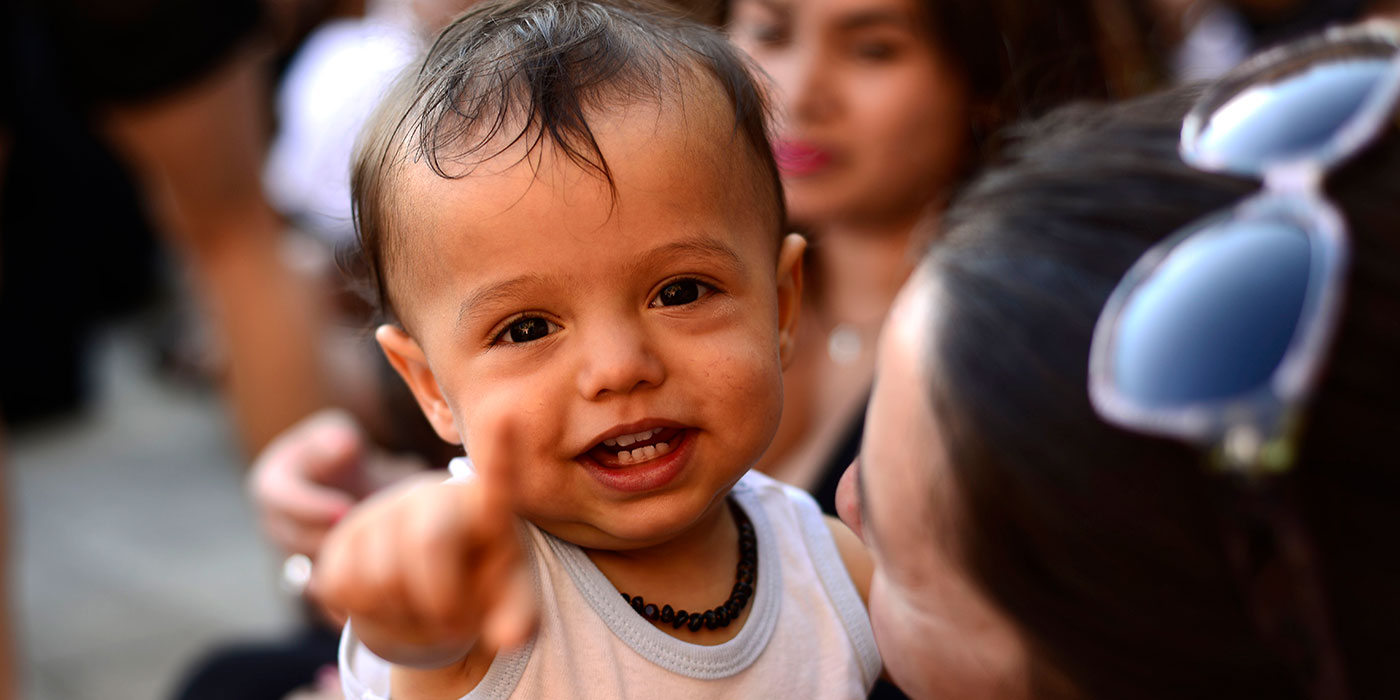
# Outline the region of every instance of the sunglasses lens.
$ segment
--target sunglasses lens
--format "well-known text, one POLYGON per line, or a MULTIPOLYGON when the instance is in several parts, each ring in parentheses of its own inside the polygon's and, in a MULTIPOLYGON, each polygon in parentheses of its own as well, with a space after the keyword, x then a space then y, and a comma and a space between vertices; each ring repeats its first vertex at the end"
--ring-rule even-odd
POLYGON ((1112 378, 1121 393, 1146 407, 1165 408, 1244 395, 1267 385, 1289 346, 1305 308, 1311 268, 1311 245, 1308 234, 1291 221, 1253 220, 1211 224, 1184 239, 1133 293, 1120 313, 1112 360, 1112 378))
POLYGON ((1226 170, 1240 174, 1259 175, 1270 162, 1319 155, 1332 145, 1344 125, 1357 116, 1381 82, 1394 68, 1393 60, 1377 57, 1357 57, 1342 61, 1311 65, 1282 79, 1247 88, 1216 107, 1204 125, 1196 143, 1186 152, 1186 156, 1204 156, 1226 170))

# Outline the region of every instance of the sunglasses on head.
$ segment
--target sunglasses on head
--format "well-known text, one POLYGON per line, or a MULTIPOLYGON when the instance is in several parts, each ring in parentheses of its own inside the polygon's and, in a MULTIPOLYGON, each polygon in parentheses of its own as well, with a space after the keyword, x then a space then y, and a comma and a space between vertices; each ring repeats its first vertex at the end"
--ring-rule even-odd
POLYGON ((1321 189, 1325 177, 1395 125, 1400 94, 1400 35, 1395 26, 1378 23, 1332 32, 1311 41, 1262 54, 1208 88, 1184 121, 1180 145, 1181 159, 1199 170, 1262 178, 1263 190, 1228 209, 1193 222, 1144 254, 1121 281, 1104 308, 1094 332, 1090 360, 1090 394, 1097 412, 1109 422, 1137 431, 1219 448, 1220 466, 1252 475, 1288 469, 1292 455, 1287 442, 1298 422, 1296 412, 1315 387, 1339 315, 1350 250, 1345 219, 1321 189))
POLYGON ((1137 432, 1184 441, 1208 451, 1211 464, 1244 485, 1226 516, 1226 546, 1251 605, 1257 627, 1299 668, 1313 697, 1346 697, 1345 681, 1315 563, 1315 548, 1287 488, 1275 483, 1294 466, 1306 403, 1315 390, 1338 325, 1351 249, 1346 219, 1322 189, 1327 176, 1400 123, 1400 27, 1379 22, 1338 30, 1257 56, 1207 88, 1182 124, 1180 158, 1197 170, 1258 178, 1264 183, 1260 192, 1187 225, 1142 255, 1109 297, 1095 328, 1090 353, 1089 394, 1096 411, 1105 421, 1137 432))

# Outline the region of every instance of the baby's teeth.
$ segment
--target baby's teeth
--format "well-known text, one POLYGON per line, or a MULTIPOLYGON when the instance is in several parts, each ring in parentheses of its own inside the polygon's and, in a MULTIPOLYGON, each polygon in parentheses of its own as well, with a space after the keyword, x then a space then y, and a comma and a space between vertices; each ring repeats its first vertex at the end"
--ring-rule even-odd
POLYGON ((625 447, 632 444, 649 439, 660 433, 662 429, 656 428, 629 435, 620 436, 614 440, 613 439, 605 440, 604 444, 610 446, 618 446, 625 447))
POLYGON ((620 465, 629 465, 654 459, 670 452, 669 443, 661 442, 653 445, 648 445, 632 450, 622 450, 617 453, 616 459, 620 465))
POLYGON ((620 456, 624 455, 627 457, 626 462, 629 463, 633 463, 643 461, 647 459, 646 447, 642 447, 634 450, 628 451, 625 450, 620 453, 620 456))

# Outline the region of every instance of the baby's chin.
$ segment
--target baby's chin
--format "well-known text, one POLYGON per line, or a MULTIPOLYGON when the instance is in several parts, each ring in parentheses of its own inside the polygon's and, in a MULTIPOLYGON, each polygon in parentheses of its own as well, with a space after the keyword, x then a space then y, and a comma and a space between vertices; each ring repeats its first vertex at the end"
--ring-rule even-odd
POLYGON ((591 513, 571 517, 549 514, 524 514, 525 519, 549 534, 587 550, 636 551, 665 545, 700 528, 712 526, 723 513, 725 500, 732 486, 727 485, 717 492, 698 493, 693 489, 684 489, 623 504, 599 503, 597 508, 590 508, 591 513))

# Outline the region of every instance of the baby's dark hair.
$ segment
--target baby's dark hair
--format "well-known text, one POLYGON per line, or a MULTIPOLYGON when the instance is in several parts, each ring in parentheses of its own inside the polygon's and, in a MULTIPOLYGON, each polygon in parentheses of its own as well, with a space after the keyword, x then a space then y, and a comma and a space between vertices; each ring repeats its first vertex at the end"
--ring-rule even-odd
POLYGON ((422 61, 400 76, 365 126, 352 163, 352 195, 360 248, 355 270, 386 320, 396 319, 386 280, 389 265, 402 257, 404 238, 393 234, 396 222, 394 175, 403 164, 425 162, 438 177, 457 178, 470 174, 472 168, 523 144, 522 161, 550 143, 573 163, 605 180, 616 196, 612 172, 588 122, 589 111, 650 100, 658 102, 709 75, 732 104, 733 126, 771 189, 775 237, 785 216, 778 171, 768 143, 766 104, 747 63, 722 35, 666 7, 643 0, 511 0, 485 3, 462 15, 443 30, 422 61))

